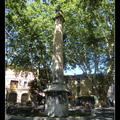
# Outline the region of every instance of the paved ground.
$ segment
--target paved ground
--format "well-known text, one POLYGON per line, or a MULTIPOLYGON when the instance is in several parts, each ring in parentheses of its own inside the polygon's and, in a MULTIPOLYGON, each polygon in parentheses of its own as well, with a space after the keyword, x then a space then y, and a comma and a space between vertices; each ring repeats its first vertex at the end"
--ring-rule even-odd
POLYGON ((32 117, 18 117, 6 114, 5 119, 6 120, 115 120, 114 115, 114 111, 115 113, 114 107, 111 107, 107 108, 102 108, 104 109, 100 108, 97 108, 93 109, 93 111, 92 115, 87 117, 83 117, 69 118, 46 118, 32 117))
MULTIPOLYGON (((110 107, 108 108, 102 108, 104 109, 100 108, 95 108, 93 111, 93 116, 91 120, 115 120, 114 116, 115 114, 114 115, 115 109, 114 107, 110 107)), ((87 120, 89 120, 88 118, 87 120)))

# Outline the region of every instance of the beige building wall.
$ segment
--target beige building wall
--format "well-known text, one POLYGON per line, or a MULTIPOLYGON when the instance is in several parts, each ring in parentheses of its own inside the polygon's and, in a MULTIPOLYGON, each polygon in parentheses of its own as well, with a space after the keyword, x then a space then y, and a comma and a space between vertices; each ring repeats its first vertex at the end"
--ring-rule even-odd
POLYGON ((68 97, 70 98, 74 98, 74 99, 77 103, 77 98, 84 98, 85 99, 86 97, 86 100, 90 98, 88 97, 92 97, 93 98, 96 94, 90 81, 82 75, 75 75, 77 76, 71 75, 73 76, 64 76, 64 84, 65 82, 70 92, 73 93, 68 97), (81 82, 78 82, 78 80, 76 79, 81 79, 79 80, 81 82), (78 91, 79 88, 77 87, 80 87, 80 91, 78 91))
MULTIPOLYGON (((26 78, 24 73, 23 75, 23 71, 21 71, 17 74, 17 78, 16 75, 16 74, 13 69, 12 71, 10 68, 6 69, 5 74, 5 99, 8 100, 9 100, 9 97, 10 93, 16 93, 17 95, 16 102, 21 102, 21 98, 24 93, 28 94, 28 96, 27 100, 30 100, 30 95, 29 91, 28 82, 29 82, 34 79, 34 77, 33 73, 29 71, 27 76, 26 78), (18 84, 17 88, 11 88, 11 81, 17 81, 18 83, 18 84), (24 84, 26 81, 27 85, 25 88, 24 84)), ((77 98, 81 98, 85 100, 88 100, 91 96, 92 98, 97 95, 96 94, 92 87, 92 85, 90 81, 85 77, 83 76, 85 75, 75 75, 77 76, 73 75, 72 76, 68 75, 70 76, 64 76, 64 82, 67 86, 69 90, 71 93, 72 94, 67 97, 69 98, 73 98, 77 103, 77 98), (79 88, 77 87, 80 87, 80 91, 78 91, 79 88), (80 82, 77 80, 80 79, 80 82)))
POLYGON ((26 100, 24 99, 30 100, 30 96, 28 83, 32 80, 34 80, 34 76, 32 72, 28 71, 27 70, 28 74, 26 78, 25 76, 25 72, 21 71, 16 74, 16 72, 15 71, 8 68, 7 68, 5 72, 5 100, 9 102, 10 99, 11 101, 13 96, 13 99, 16 98, 15 102, 21 102, 21 100, 26 100))

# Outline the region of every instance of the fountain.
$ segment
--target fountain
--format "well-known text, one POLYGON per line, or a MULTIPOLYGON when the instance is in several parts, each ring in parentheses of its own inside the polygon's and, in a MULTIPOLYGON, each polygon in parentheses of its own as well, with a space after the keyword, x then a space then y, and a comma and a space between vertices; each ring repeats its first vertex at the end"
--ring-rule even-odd
POLYGON ((55 22, 55 27, 53 43, 53 56, 52 60, 53 64, 52 69, 52 80, 51 84, 47 86, 47 87, 43 92, 47 93, 46 94, 46 99, 45 110, 43 114, 49 116, 55 116, 57 117, 68 116, 68 95, 69 91, 67 89, 66 84, 63 83, 63 34, 62 30, 63 22, 65 22, 65 21, 62 15, 62 10, 58 11, 56 15, 53 19, 55 22))

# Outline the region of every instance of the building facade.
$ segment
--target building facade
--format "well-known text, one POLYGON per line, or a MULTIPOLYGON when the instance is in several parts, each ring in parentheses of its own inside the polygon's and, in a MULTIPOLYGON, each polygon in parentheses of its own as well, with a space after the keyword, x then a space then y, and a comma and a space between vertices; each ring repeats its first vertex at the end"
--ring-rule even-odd
MULTIPOLYGON (((27 84, 31 82, 30 81, 34 80, 34 76, 32 72, 30 71, 26 71, 14 72, 16 71, 9 69, 11 68, 7 68, 5 72, 5 100, 9 102, 25 102, 31 99, 29 91, 30 87, 30 86, 27 84)), ((98 103, 97 95, 91 83, 84 75, 85 74, 81 74, 79 75, 65 75, 64 78, 64 82, 68 88, 71 93, 68 97, 69 99, 69 103, 75 101, 77 105, 78 105, 82 104, 83 100, 85 102, 90 100, 90 101, 94 103, 98 103)), ((112 86, 108 89, 108 94, 107 96, 113 100, 115 100, 115 94, 114 96, 115 91, 115 87, 113 83, 112 86)), ((37 94, 39 94, 40 95, 44 97, 45 97, 45 93, 41 93, 43 92, 37 94)))
POLYGON ((82 75, 72 75, 64 76, 64 84, 65 82, 68 88, 71 93, 72 94, 68 96, 69 100, 69 102, 73 101, 73 99, 76 103, 78 105, 82 104, 83 100, 84 102, 88 101, 92 101, 90 102, 94 103, 99 101, 96 99, 95 98, 97 97, 93 87, 91 83, 84 75, 85 74, 80 74, 82 75))
POLYGON ((10 69, 11 68, 7 68, 5 72, 5 100, 9 102, 25 102, 29 100, 30 100, 30 96, 28 83, 32 80, 34 80, 34 76, 32 72, 28 71, 22 72, 24 71, 16 72, 15 71, 10 69))
MULTIPOLYGON (((29 100, 31 100, 29 91, 30 87, 30 86, 27 84, 31 82, 30 81, 34 80, 34 76, 32 72, 28 71, 24 71, 16 72, 15 71, 10 69, 11 68, 7 68, 5 72, 5 100, 9 102, 25 102, 29 100)), ((67 75, 69 76, 64 76, 64 82, 68 88, 71 93, 72 94, 68 96, 69 100, 69 102, 75 100, 75 101, 77 104, 78 105, 82 103, 82 101, 86 101, 90 100, 94 102, 94 98, 96 94, 95 93, 94 89, 90 82, 84 75, 67 75)), ((37 93, 40 94, 41 96, 45 96, 45 93, 40 92, 42 93, 37 93)))

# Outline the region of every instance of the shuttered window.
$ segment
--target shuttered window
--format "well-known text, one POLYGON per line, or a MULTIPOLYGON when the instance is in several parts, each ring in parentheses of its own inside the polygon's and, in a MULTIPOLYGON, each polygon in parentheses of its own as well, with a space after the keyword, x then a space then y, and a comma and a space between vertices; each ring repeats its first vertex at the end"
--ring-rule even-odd
POLYGON ((78 78, 77 81, 77 83, 80 83, 80 78, 78 78))
POLYGON ((78 86, 77 89, 77 93, 81 92, 80 91, 80 86, 78 86))
POLYGON ((66 79, 65 81, 66 85, 68 83, 68 79, 66 79))

